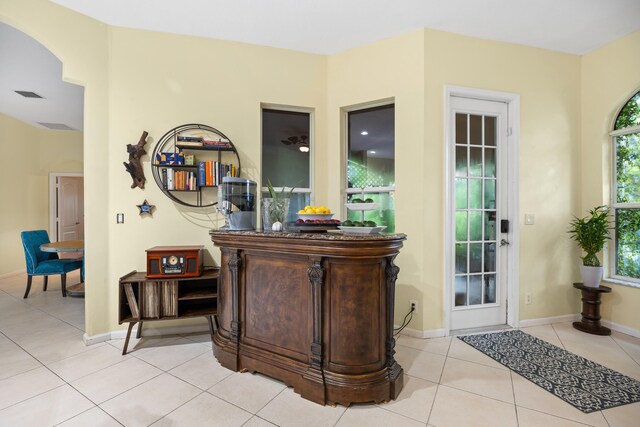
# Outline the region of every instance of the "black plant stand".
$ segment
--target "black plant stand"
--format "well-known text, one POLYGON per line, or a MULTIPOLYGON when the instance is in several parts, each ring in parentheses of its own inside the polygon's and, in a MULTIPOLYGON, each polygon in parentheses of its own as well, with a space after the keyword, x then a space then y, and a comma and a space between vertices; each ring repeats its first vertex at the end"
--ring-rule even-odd
POLYGON ((609 328, 602 326, 600 322, 601 317, 600 315, 601 293, 611 293, 611 288, 601 285, 598 287, 594 287, 586 286, 581 283, 574 283, 573 287, 581 290, 582 298, 582 318, 580 322, 573 322, 573 326, 574 328, 587 333, 598 335, 611 335, 611 331, 609 328))

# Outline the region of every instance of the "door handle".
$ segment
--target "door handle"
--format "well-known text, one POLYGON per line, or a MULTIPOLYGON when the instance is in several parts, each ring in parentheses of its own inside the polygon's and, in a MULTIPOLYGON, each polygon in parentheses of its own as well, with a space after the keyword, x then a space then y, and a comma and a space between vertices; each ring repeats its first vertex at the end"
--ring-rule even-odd
POLYGON ((503 238, 500 242, 500 246, 510 245, 510 242, 503 238))
POLYGON ((74 224, 77 225, 81 223, 77 222, 74 224))

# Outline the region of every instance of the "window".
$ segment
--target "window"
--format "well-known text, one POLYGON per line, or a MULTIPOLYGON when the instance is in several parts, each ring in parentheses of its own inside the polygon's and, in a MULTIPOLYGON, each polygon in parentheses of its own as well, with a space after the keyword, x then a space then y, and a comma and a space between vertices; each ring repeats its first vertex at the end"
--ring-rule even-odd
MULTIPOLYGON (((347 115, 347 175, 346 191, 348 203, 356 198, 365 199, 371 199, 379 205, 378 210, 364 211, 364 221, 374 221, 378 225, 387 226, 385 232, 394 232, 395 228, 394 205, 395 175, 394 104, 388 104, 371 108, 349 111, 347 115)), ((347 211, 347 219, 354 221, 363 221, 363 211, 347 211)))
POLYGON ((288 191, 293 187, 287 221, 296 221, 295 213, 306 205, 310 204, 311 194, 311 150, 312 146, 311 135, 311 113, 307 111, 295 111, 271 108, 262 108, 262 173, 261 178, 263 197, 268 197, 267 178, 277 191, 288 191))
POLYGON ((615 222, 615 231, 613 239, 613 245, 614 249, 611 254, 612 264, 611 270, 613 278, 640 283, 640 92, 638 92, 623 106, 615 121, 612 137, 614 154, 612 196, 612 205, 615 222))

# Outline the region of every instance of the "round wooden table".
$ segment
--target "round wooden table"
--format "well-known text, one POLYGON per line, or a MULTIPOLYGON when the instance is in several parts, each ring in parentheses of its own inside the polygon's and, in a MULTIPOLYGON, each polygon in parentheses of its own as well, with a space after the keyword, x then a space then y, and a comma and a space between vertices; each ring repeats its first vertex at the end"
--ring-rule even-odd
POLYGON ((609 328, 602 326, 600 322, 601 317, 600 315, 601 293, 611 293, 611 288, 603 285, 596 287, 586 286, 581 283, 574 283, 573 287, 581 290, 582 298, 582 318, 580 322, 573 322, 573 326, 574 328, 587 333, 599 335, 611 335, 611 331, 609 328))
MULTIPOLYGON (((44 252, 69 253, 84 253, 84 240, 68 240, 66 241, 54 242, 40 245, 40 250, 44 252)), ((84 297, 85 292, 84 289, 84 282, 82 280, 78 283, 67 287, 67 295, 71 296, 84 297)))

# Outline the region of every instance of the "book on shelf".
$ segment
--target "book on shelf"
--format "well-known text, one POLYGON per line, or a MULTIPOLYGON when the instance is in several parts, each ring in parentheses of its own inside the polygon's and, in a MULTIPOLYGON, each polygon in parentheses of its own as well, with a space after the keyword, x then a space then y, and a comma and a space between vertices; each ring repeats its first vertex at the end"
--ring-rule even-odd
POLYGON ((184 135, 180 135, 176 138, 179 143, 186 142, 203 142, 204 138, 203 137, 184 135))
POLYGON ((195 163, 195 156, 193 155, 185 155, 185 165, 194 165, 195 163))
POLYGON ((174 180, 175 170, 171 168, 170 169, 166 169, 167 173, 167 189, 170 190, 174 190, 175 188, 175 184, 174 180))
POLYGON ((203 187, 201 186, 206 186, 206 177, 205 172, 206 168, 205 163, 207 162, 201 161, 199 162, 198 163, 198 181, 197 179, 198 186, 203 187))
POLYGON ((203 143, 202 142, 192 141, 178 141, 178 142, 177 146, 186 148, 187 147, 203 147, 203 143))
POLYGON ((212 161, 209 161, 205 162, 205 185, 208 186, 212 186, 213 184, 212 180, 213 180, 212 166, 212 161))
POLYGON ((162 170, 162 185, 164 189, 168 189, 168 175, 167 170, 168 169, 164 168, 162 170))
POLYGON ((225 138, 220 138, 217 140, 203 140, 202 143, 203 147, 212 148, 232 148, 232 146, 229 140, 225 138))

